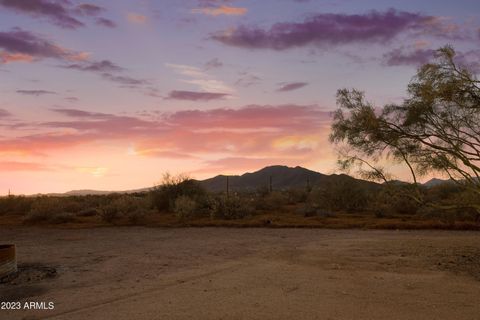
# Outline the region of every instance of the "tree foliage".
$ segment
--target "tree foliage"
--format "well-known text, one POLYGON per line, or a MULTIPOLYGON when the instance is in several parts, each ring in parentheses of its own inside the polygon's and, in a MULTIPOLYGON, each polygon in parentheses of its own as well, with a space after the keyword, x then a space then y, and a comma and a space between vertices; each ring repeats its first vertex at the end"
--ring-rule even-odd
MULTIPOLYGON (((404 164, 410 172, 414 185, 418 185, 418 177, 434 172, 441 172, 463 187, 480 196, 480 83, 474 73, 464 66, 460 66, 456 60, 454 48, 445 47, 438 50, 436 60, 422 66, 408 86, 408 97, 400 104, 390 104, 378 109, 365 99, 364 93, 354 89, 350 90, 344 89, 338 91, 337 98, 338 109, 335 113, 330 140, 338 146, 341 157, 339 162, 344 169, 356 168, 363 177, 388 182, 391 178, 382 164, 391 162, 404 164)), ((411 195, 418 201, 422 201, 418 192, 411 195)))

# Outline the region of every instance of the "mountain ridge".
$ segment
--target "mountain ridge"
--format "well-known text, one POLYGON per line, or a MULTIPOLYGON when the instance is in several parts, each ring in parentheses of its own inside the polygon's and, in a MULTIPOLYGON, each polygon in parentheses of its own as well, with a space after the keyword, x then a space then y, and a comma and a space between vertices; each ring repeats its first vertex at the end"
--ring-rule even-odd
MULTIPOLYGON (((271 165, 256 171, 248 172, 238 175, 230 175, 220 174, 213 177, 202 180, 196 180, 209 191, 216 192, 226 191, 227 185, 227 176, 230 191, 253 191, 262 188, 270 188, 270 180, 272 189, 277 190, 281 189, 296 188, 319 185, 341 180, 349 180, 361 183, 366 187, 378 186, 381 184, 365 180, 355 178, 345 174, 325 174, 299 166, 293 167, 282 165, 271 165)), ((153 188, 141 188, 121 191, 108 191, 84 189, 78 190, 73 190, 63 193, 50 193, 46 195, 67 196, 96 195, 103 195, 115 193, 136 193, 147 192, 153 188)), ((447 182, 447 180, 434 179, 422 184, 427 187, 447 182)))

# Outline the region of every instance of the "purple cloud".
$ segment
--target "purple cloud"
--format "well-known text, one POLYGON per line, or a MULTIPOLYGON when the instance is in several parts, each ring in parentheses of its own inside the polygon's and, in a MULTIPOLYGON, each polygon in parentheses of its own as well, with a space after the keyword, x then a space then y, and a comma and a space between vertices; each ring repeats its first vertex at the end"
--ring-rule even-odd
POLYGON ((418 66, 427 63, 434 58, 436 50, 430 49, 419 49, 407 50, 402 47, 393 50, 387 53, 383 56, 386 66, 396 66, 405 65, 418 66))
POLYGON ((95 16, 105 11, 105 8, 96 5, 85 3, 77 6, 75 10, 78 14, 89 16, 95 16))
POLYGON ((51 95, 56 94, 56 92, 43 90, 17 90, 16 92, 20 94, 27 95, 39 96, 44 95, 51 95))
POLYGON ((66 100, 70 102, 78 102, 80 99, 77 97, 71 96, 69 97, 65 97, 65 101, 66 100))
POLYGON ((3 109, 0 109, 0 118, 5 118, 11 116, 11 114, 7 111, 3 109))
POLYGON ((235 85, 245 87, 249 87, 258 83, 262 81, 262 79, 258 76, 254 74, 252 74, 248 72, 242 72, 240 73, 240 77, 235 83, 235 85))
POLYGON ((417 34, 427 34, 450 39, 456 36, 461 37, 452 24, 445 25, 446 22, 439 18, 420 14, 391 9, 384 12, 372 11, 366 14, 319 14, 308 18, 301 22, 290 22, 276 23, 268 29, 264 29, 254 26, 242 25, 235 29, 223 31, 212 34, 210 38, 226 45, 251 49, 266 49, 283 50, 291 48, 312 45, 323 47, 354 43, 385 43, 390 41, 399 34, 410 32, 417 34))
POLYGON ((205 92, 183 91, 175 90, 173 91, 172 91, 168 94, 167 99, 183 100, 198 101, 206 101, 223 99, 229 96, 229 94, 221 93, 205 92))
POLYGON ((101 60, 103 61, 93 62, 87 62, 67 65, 63 68, 79 70, 80 71, 103 72, 114 72, 121 71, 125 70, 123 68, 108 60, 101 60))
MULTIPOLYGON (((54 58, 64 60, 76 61, 84 59, 84 54, 68 50, 57 45, 32 33, 18 28, 16 28, 8 32, 0 32, 0 48, 4 50, 3 57, 4 62, 8 62, 8 58, 19 54, 32 59, 45 58, 54 58)), ((2 58, 2 52, 0 52, 0 58, 2 58)))
POLYGON ((102 78, 103 78, 110 81, 116 82, 123 85, 135 87, 136 86, 142 85, 146 85, 150 83, 148 80, 142 79, 138 79, 127 76, 123 76, 117 75, 107 72, 101 74, 102 78))
POLYGON ((233 0, 198 0, 198 6, 201 7, 214 7, 223 4, 229 4, 233 2, 233 0))
POLYGON ((60 66, 63 68, 81 71, 90 72, 96 73, 100 75, 103 79, 118 83, 126 86, 135 87, 141 85, 145 85, 149 84, 149 81, 144 79, 138 79, 128 76, 115 74, 119 72, 125 71, 125 69, 108 60, 103 60, 101 61, 86 61, 79 63, 72 64, 64 66, 60 66))
MULTIPOLYGON (((48 0, 0 0, 0 6, 18 13, 29 15, 33 17, 44 18, 51 23, 66 29, 75 29, 86 26, 76 17, 95 17, 106 10, 106 9, 97 5, 86 3, 80 4, 74 7, 70 1, 66 0, 62 1, 48 0)), ((111 20, 101 17, 96 19, 96 24, 108 27, 115 27, 115 24, 111 20)))
MULTIPOLYGON (((417 67, 430 62, 437 56, 437 51, 429 48, 419 48, 407 49, 403 47, 392 50, 384 55, 384 63, 388 66, 400 66, 404 65, 417 67)), ((476 73, 480 72, 480 50, 471 50, 466 52, 456 52, 456 55, 454 59, 456 63, 462 67, 468 68, 472 72, 476 73)))
POLYGON ((115 28, 117 26, 116 23, 109 19, 103 18, 101 17, 96 19, 96 24, 102 26, 110 28, 115 28))
POLYGON ((219 68, 223 66, 223 63, 217 58, 215 58, 209 61, 205 64, 205 69, 207 70, 219 68))
POLYGON ((86 118, 90 119, 101 120, 115 118, 115 116, 110 114, 100 113, 91 112, 82 110, 75 109, 61 108, 52 108, 51 110, 55 112, 69 117, 82 118, 86 118))
POLYGON ((308 85, 308 83, 304 82, 293 82, 291 83, 285 83, 280 86, 276 91, 280 92, 284 92, 291 91, 299 89, 308 85))
POLYGON ((34 16, 46 17, 48 19, 53 23, 63 28, 74 29, 85 26, 82 22, 73 17, 69 11, 62 2, 56 2, 45 0, 0 0, 0 5, 8 9, 21 13, 25 13, 34 16))

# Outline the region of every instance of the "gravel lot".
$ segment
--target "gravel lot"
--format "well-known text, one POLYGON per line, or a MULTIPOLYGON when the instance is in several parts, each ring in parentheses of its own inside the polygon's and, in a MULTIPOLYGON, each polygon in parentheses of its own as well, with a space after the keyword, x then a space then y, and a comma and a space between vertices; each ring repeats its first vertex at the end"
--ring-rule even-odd
POLYGON ((371 319, 478 319, 480 312, 480 233, 443 231, 386 231, 364 230, 189 228, 170 229, 130 227, 82 229, 60 229, 19 227, 5 228, 0 229, 0 243, 16 242, 20 269, 19 275, 0 285, 0 301, 21 302, 22 310, 0 310, 0 319, 117 319, 371 319), (53 310, 26 310, 24 302, 54 302, 53 310))

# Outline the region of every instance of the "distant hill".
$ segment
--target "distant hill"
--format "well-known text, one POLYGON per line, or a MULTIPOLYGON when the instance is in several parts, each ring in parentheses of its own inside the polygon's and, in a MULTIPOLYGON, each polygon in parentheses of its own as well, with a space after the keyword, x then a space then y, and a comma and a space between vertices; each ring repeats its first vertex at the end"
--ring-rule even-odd
POLYGON ((423 185, 428 188, 444 184, 450 184, 455 183, 451 180, 444 180, 436 178, 434 178, 423 184, 423 185))
MULTIPOLYGON (((240 175, 232 175, 228 176, 230 191, 254 191, 263 187, 269 188, 271 178, 273 190, 279 190, 293 188, 303 188, 309 186, 317 186, 334 182, 349 181, 354 181, 361 184, 366 188, 378 188, 380 184, 368 181, 356 179, 350 176, 344 174, 336 175, 338 174, 327 175, 298 166, 292 167, 277 165, 269 166, 257 171, 240 175)), ((134 190, 120 191, 77 190, 75 190, 60 194, 51 194, 49 195, 64 196, 87 195, 102 195, 114 193, 136 193, 149 191, 152 188, 143 188, 134 190)), ((208 190, 214 192, 226 191, 227 175, 219 175, 212 178, 197 181, 208 190)))
POLYGON ((113 191, 91 190, 87 189, 81 190, 74 190, 63 193, 51 193, 47 195, 51 196, 74 196, 95 195, 104 195, 116 193, 130 194, 135 193, 139 193, 146 192, 152 189, 153 188, 143 188, 139 189, 122 191, 113 191))
MULTIPOLYGON (((228 176, 229 189, 233 191, 253 191, 263 187, 269 187, 271 178, 272 188, 276 190, 307 187, 307 185, 316 186, 334 181, 349 180, 358 181, 368 187, 376 185, 375 183, 356 179, 346 175, 327 175, 298 166, 293 168, 285 166, 276 165, 266 167, 258 171, 241 175, 234 175, 228 176)), ((208 190, 213 192, 226 191, 227 176, 220 175, 209 179, 198 181, 208 190)))

